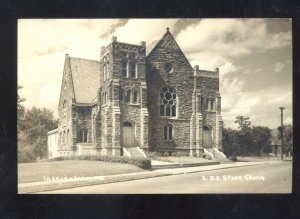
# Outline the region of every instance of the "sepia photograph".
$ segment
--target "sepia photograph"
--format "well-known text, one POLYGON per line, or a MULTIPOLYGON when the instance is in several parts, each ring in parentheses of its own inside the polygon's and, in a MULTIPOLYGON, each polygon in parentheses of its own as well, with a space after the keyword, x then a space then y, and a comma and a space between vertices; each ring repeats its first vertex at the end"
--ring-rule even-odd
POLYGON ((244 18, 240 19, 18 19, 17 60, 18 95, 17 100, 18 194, 253 194, 292 193, 293 137, 293 100, 292 18, 244 18))

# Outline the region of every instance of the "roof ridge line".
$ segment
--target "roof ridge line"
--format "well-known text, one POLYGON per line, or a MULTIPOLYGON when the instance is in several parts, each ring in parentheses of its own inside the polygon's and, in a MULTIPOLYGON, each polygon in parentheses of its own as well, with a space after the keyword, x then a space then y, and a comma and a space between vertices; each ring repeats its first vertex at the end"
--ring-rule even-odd
POLYGON ((88 61, 101 62, 98 60, 88 59, 84 58, 74 57, 69 56, 70 59, 79 59, 88 61))

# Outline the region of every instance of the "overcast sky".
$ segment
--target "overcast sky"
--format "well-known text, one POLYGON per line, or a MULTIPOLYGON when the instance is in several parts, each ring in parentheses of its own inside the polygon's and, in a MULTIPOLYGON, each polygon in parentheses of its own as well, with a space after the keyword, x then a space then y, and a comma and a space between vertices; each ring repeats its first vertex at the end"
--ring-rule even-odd
POLYGON ((280 125, 280 113, 279 106, 285 106, 284 123, 292 124, 292 44, 291 19, 129 19, 79 19, 75 20, 67 19, 62 20, 46 19, 23 19, 18 21, 18 84, 24 87, 20 92, 21 97, 26 98, 25 107, 37 106, 52 109, 56 118, 65 56, 66 52, 72 57, 99 60, 99 51, 102 46, 107 46, 113 36, 117 36, 120 42, 138 44, 142 41, 146 41, 148 45, 162 37, 168 27, 193 67, 196 63, 203 70, 213 70, 218 67, 220 68, 220 91, 222 98, 222 114, 225 127, 236 128, 235 117, 241 115, 250 117, 253 125, 260 125, 275 128, 280 125))

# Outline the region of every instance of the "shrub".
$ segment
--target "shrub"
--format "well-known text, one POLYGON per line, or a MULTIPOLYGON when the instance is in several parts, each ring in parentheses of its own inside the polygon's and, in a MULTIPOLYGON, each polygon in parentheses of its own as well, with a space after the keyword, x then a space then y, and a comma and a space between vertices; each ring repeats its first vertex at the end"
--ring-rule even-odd
POLYGON ((131 164, 143 169, 151 169, 151 160, 144 158, 136 158, 121 156, 98 155, 97 155, 70 155, 72 156, 57 157, 49 159, 41 160, 39 161, 42 162, 56 161, 71 160, 82 160, 101 161, 105 162, 124 163, 131 164))
POLYGON ((204 153, 203 156, 204 159, 213 160, 213 158, 210 154, 204 153))
POLYGON ((33 148, 29 146, 24 146, 26 147, 21 147, 18 152, 18 163, 25 163, 34 162, 36 161, 35 156, 33 150, 33 148))
POLYGON ((145 155, 146 154, 148 158, 156 158, 160 156, 162 156, 157 152, 149 151, 145 151, 145 155))
POLYGON ((169 151, 168 153, 167 151, 163 153, 164 158, 165 157, 168 157, 169 155, 169 151))

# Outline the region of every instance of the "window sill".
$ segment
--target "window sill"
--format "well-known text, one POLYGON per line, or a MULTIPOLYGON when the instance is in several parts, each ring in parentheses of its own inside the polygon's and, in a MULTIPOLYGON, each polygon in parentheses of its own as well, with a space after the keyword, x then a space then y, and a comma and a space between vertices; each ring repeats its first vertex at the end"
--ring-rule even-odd
POLYGON ((216 110, 209 110, 205 109, 202 111, 211 112, 216 112, 216 110))
POLYGON ((178 117, 177 116, 173 117, 175 116, 162 116, 160 115, 161 118, 168 119, 178 119, 178 117))
POLYGON ((139 78, 135 77, 122 77, 122 79, 130 79, 137 80, 139 78))

